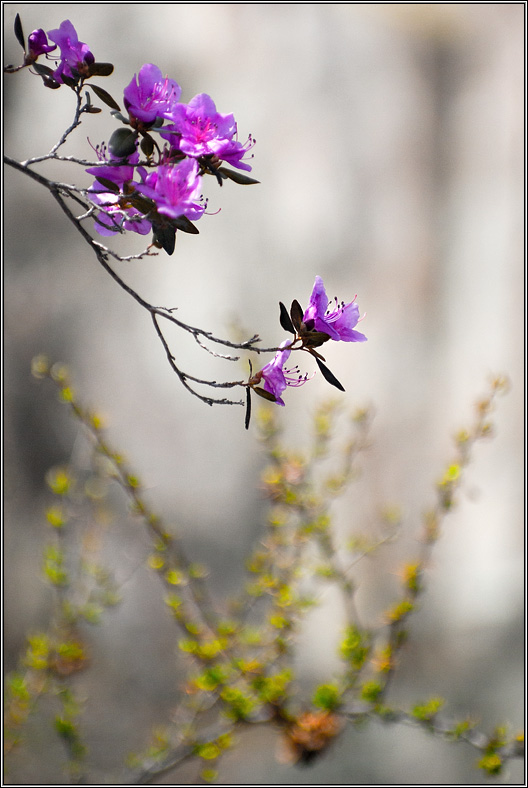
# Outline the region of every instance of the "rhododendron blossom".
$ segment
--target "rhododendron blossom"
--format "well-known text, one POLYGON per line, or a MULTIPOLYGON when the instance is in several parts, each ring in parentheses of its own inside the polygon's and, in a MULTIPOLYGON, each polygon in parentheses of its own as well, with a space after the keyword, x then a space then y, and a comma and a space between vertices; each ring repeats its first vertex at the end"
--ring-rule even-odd
POLYGON ((185 155, 196 158, 207 156, 213 156, 221 160, 226 160, 240 169, 251 170, 250 166, 240 160, 253 144, 251 140, 244 145, 234 138, 237 132, 237 127, 233 114, 224 115, 216 111, 215 103, 208 94, 203 93, 196 96, 187 104, 177 104, 167 118, 172 122, 163 128, 161 135, 171 143, 172 147, 177 148, 182 151, 185 155))
POLYGON ((119 232, 120 228, 135 232, 141 235, 147 235, 152 229, 152 223, 138 212, 124 197, 116 197, 115 193, 107 192, 101 185, 100 190, 94 188, 91 197, 92 201, 103 209, 98 213, 95 228, 101 236, 110 236, 119 232))
MULTIPOLYGON (((139 154, 137 151, 130 156, 119 166, 113 166, 109 163, 108 166, 103 166, 87 168, 86 172, 100 178, 104 178, 113 182, 118 186, 121 186, 127 182, 133 180, 135 171, 139 173, 143 178, 147 175, 144 167, 135 167, 139 160, 139 154)), ((98 156, 101 161, 105 161, 106 149, 104 146, 100 149, 96 149, 98 156)), ((121 161, 111 154, 109 162, 114 162, 121 161)))
POLYGON ((60 63, 53 75, 55 80, 61 84, 63 81, 62 76, 74 78, 73 71, 86 75, 88 67, 93 64, 95 60, 94 56, 86 44, 79 41, 77 33, 73 25, 69 20, 65 20, 61 24, 59 28, 54 30, 48 31, 48 37, 58 45, 60 49, 60 63))
POLYGON ((281 397, 281 395, 288 386, 295 387, 303 385, 309 379, 307 375, 301 375, 297 367, 287 370, 283 369, 285 363, 290 356, 291 352, 290 346, 292 341, 286 340, 281 343, 280 348, 273 359, 258 372, 250 381, 250 385, 256 385, 262 381, 264 390, 271 394, 277 404, 284 406, 285 404, 281 397))
POLYGON ((201 180, 198 174, 198 166, 195 160, 186 159, 179 163, 172 165, 161 165, 153 172, 147 176, 145 183, 137 186, 138 191, 155 202, 158 213, 174 219, 185 215, 191 221, 200 219, 206 209, 201 194, 201 180))
POLYGON ((41 29, 37 29, 28 35, 28 50, 27 62, 34 62, 41 54, 45 54, 54 50, 58 46, 55 44, 48 44, 48 40, 45 32, 41 29))
POLYGON ((347 304, 334 300, 329 308, 329 302, 323 282, 320 276, 316 276, 308 307, 304 312, 303 321, 308 331, 312 330, 328 334, 332 340, 350 342, 363 342, 368 340, 365 335, 354 329, 360 318, 358 305, 354 301, 347 304), (332 304, 336 305, 332 310, 332 304))
POLYGON ((237 139, 233 139, 227 144, 226 144, 218 155, 220 159, 237 168, 242 170, 251 171, 252 167, 243 160, 246 154, 253 146, 255 142, 250 134, 245 144, 240 143, 237 139))
MULTIPOLYGON (((143 181, 146 177, 146 170, 142 167, 135 167, 140 158, 137 152, 128 158, 127 162, 119 166, 105 166, 88 168, 86 172, 95 176, 96 180, 89 191, 91 201, 103 209, 97 216, 95 227, 98 233, 105 236, 112 235, 118 232, 120 228, 138 233, 142 235, 148 234, 152 228, 151 222, 136 209, 129 201, 129 197, 135 190, 137 185, 134 181, 134 176, 138 175, 143 181), (96 178, 112 182, 119 188, 119 192, 112 191, 96 178)), ((99 158, 104 161, 106 149, 97 150, 99 158)), ((116 161, 115 157, 111 156, 109 161, 116 161)))
POLYGON ((124 91, 124 104, 132 119, 136 119, 147 124, 153 123, 157 117, 165 117, 175 109, 182 90, 179 85, 173 80, 163 76, 161 71, 157 66, 150 64, 145 64, 133 78, 124 91))

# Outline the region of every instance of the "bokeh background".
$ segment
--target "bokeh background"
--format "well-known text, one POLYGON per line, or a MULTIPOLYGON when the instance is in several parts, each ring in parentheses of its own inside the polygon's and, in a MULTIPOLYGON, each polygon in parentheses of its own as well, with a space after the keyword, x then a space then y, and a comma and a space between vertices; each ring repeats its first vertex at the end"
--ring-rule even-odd
MULTIPOLYGON (((152 62, 181 84, 183 102, 202 91, 211 94, 220 112, 234 112, 242 141, 250 132, 257 140, 252 174, 262 183, 251 187, 208 184, 209 209, 222 211, 199 221, 200 236, 179 236, 175 254, 118 265, 120 274, 152 303, 178 307, 181 319, 227 337, 236 325, 248 336, 258 332, 269 347, 282 341, 277 302, 307 301, 316 274, 322 275, 330 295, 348 300, 357 294, 368 344, 328 348, 327 362, 344 385, 346 408, 373 405, 372 445, 363 457, 363 475, 335 510, 340 529, 368 531, 384 505, 401 506, 405 528, 398 544, 379 555, 363 574, 357 601, 373 618, 396 595, 398 566, 416 553, 421 514, 434 501, 434 483, 452 452, 452 433, 472 420, 474 402, 486 389, 490 373, 507 374, 512 389, 496 410, 496 438, 478 446, 457 511, 448 519, 428 577, 428 593, 416 618, 392 700, 408 704, 439 693, 453 714, 471 713, 489 727, 509 721, 515 730, 523 724, 523 440, 524 428, 523 3, 338 4, 240 3, 59 4, 6 3, 4 9, 5 63, 20 63, 21 51, 11 30, 18 11, 27 36, 35 27, 51 30, 68 17, 99 60, 115 63, 114 75, 98 82, 120 101, 123 89, 144 63, 152 62)), ((77 430, 49 387, 30 378, 30 359, 40 352, 70 365, 81 397, 106 414, 111 442, 130 458, 159 512, 182 529, 192 556, 209 564, 216 593, 232 593, 240 584, 242 562, 261 532, 263 504, 258 485, 263 453, 251 430, 245 433, 241 407, 207 407, 185 392, 170 369, 147 315, 109 279, 43 188, 6 167, 4 184, 5 668, 14 668, 27 632, 45 625, 51 600, 41 576, 41 551, 48 537, 42 510, 50 501, 44 480, 48 467, 68 460, 78 447, 77 430)), ((147 539, 117 526, 106 535, 105 560, 123 583, 123 601, 99 627, 88 630, 95 665, 76 679, 79 692, 89 696, 82 722, 101 782, 115 779, 119 759, 144 746, 151 726, 167 721, 182 677, 175 673, 177 635, 160 600, 159 582, 146 571, 147 539)), ((374 725, 344 734, 330 755, 308 771, 278 763, 273 731, 251 730, 222 766, 221 782, 247 784, 410 783, 457 784, 486 782, 474 768, 477 753, 415 732, 374 725)), ((26 70, 5 79, 5 152, 20 160, 47 152, 71 120, 73 104, 69 90, 49 91, 26 70)), ((328 594, 307 623, 298 669, 307 688, 332 674, 341 624, 339 604, 328 594)), ((332 393, 319 376, 304 388, 286 391, 285 433, 292 445, 305 446, 315 404, 332 393)), ((62 755, 40 731, 34 732, 33 757, 20 757, 9 779, 21 783, 56 781, 62 755)), ((246 374, 202 352, 189 337, 173 334, 182 368, 202 378, 237 379, 246 374)), ((63 152, 91 158, 89 144, 107 140, 115 126, 107 111, 86 118, 63 152)), ((91 180, 72 164, 45 164, 42 173, 86 186, 91 180)), ((141 251, 141 237, 116 239, 114 248, 124 255, 141 251)), ((498 781, 521 783, 522 767, 514 763, 498 781)), ((197 771, 187 767, 164 782, 194 782, 197 771)))

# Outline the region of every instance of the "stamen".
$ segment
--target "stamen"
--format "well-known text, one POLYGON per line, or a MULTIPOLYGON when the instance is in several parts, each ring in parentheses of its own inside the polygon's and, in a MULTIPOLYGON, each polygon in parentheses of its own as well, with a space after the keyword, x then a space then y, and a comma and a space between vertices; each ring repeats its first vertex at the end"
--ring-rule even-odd
POLYGON ((296 387, 301 386, 313 377, 314 377, 315 373, 308 375, 308 373, 302 374, 300 371, 298 365, 290 369, 282 371, 283 372, 287 385, 292 387, 296 387))

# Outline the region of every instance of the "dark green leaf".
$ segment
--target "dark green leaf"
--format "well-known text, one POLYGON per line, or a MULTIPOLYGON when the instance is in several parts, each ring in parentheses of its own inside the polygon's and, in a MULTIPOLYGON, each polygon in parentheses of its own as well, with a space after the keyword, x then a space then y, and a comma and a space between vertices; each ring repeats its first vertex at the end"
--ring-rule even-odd
POLYGON ((245 425, 246 431, 249 427, 251 415, 251 400, 250 389, 249 385, 246 389, 246 406, 245 425))
POLYGON ((246 185, 256 184, 260 183, 259 181, 249 177, 241 172, 232 170, 226 167, 222 166, 217 169, 217 171, 227 178, 239 184, 246 185))
POLYGON ((280 310, 280 323, 282 327, 285 331, 289 332, 295 335, 296 332, 286 308, 282 302, 279 302, 280 310))
POLYGON ((303 321, 303 312, 302 308, 297 300, 293 300, 290 311, 291 320, 293 325, 298 332, 300 332, 303 321))
POLYGON ((114 69, 113 64, 109 63, 101 63, 93 62, 89 67, 89 76, 108 76, 112 74, 114 69))
POLYGON ((342 391, 346 391, 345 390, 341 383, 337 380, 331 371, 324 365, 316 355, 316 361, 321 372, 323 376, 329 383, 337 388, 342 391))
POLYGON ((106 189, 110 192, 118 194, 120 191, 120 187, 111 180, 101 176, 95 176, 96 180, 106 189))
POLYGON ((275 402, 276 402, 276 397, 270 392, 262 388, 258 388, 254 387, 253 390, 257 394, 263 398, 270 401, 275 402))
POLYGON ((48 76, 52 77, 54 72, 51 68, 42 64, 38 63, 33 63, 32 67, 39 75, 44 76, 48 76))
POLYGON ((108 146, 111 154, 118 158, 124 158, 133 154, 136 149, 136 141, 139 133, 126 128, 120 128, 113 132, 109 140, 108 146))
POLYGON ((152 227, 153 231, 153 241, 154 245, 165 250, 168 255, 172 255, 175 249, 176 231, 173 226, 163 225, 157 225, 153 223, 152 227))
POLYGON ((323 362, 326 361, 325 357, 323 356, 312 347, 309 349, 310 354, 319 359, 323 361, 323 362))
POLYGON ((20 16, 17 12, 15 19, 14 26, 14 32, 17 39, 20 44, 25 52, 26 51, 25 40, 20 16))
POLYGON ((124 117, 121 113, 115 110, 112 110, 110 114, 114 116, 117 120, 119 120, 124 123, 127 124, 129 123, 129 119, 124 117))
POLYGON ((199 230, 195 226, 188 218, 183 215, 173 220, 173 222, 177 229, 190 234, 199 234, 199 230))
POLYGON ((136 191, 131 194, 127 195, 128 201, 141 213, 146 215, 153 211, 155 212, 155 205, 153 201, 136 191))
POLYGON ((58 89, 61 85, 61 83, 57 82, 53 76, 53 70, 47 66, 37 63, 33 63, 32 67, 42 78, 45 86, 52 89, 58 89))
POLYGON ((62 72, 61 78, 63 83, 72 88, 76 86, 78 82, 80 75, 76 70, 72 68, 73 77, 70 77, 63 73, 62 72))
POLYGON ((108 92, 102 88, 94 84, 90 84, 86 86, 91 88, 101 101, 111 108, 119 112, 120 108, 118 104, 108 92))
POLYGON ((303 335, 303 342, 305 347, 318 347, 330 339, 330 336, 324 332, 315 331, 311 331, 303 335))
POLYGON ((146 156, 149 157, 151 156, 154 150, 154 141, 150 136, 146 135, 142 137, 140 145, 141 149, 146 156))
POLYGON ((97 114, 103 111, 99 108, 93 105, 89 105, 84 108, 84 112, 91 114, 97 114))

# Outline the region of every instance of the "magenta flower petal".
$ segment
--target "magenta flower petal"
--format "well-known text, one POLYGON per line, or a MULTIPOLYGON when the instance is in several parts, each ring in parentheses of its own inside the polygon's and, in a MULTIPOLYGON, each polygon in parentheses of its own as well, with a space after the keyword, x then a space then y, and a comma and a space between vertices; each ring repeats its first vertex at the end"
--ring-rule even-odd
POLYGON ((259 371, 249 382, 252 387, 263 381, 263 389, 272 395, 275 399, 276 404, 283 406, 285 405, 281 395, 287 387, 296 387, 304 385, 311 376, 301 374, 298 367, 290 369, 284 370, 284 365, 290 356, 291 352, 291 340, 288 339, 282 342, 274 358, 259 371))
POLYGON ((216 107, 212 99, 206 94, 198 94, 186 105, 180 104, 171 118, 177 131, 181 135, 180 148, 186 155, 195 157, 207 155, 215 155, 232 137, 236 130, 236 126, 233 115, 222 115, 216 111, 216 107))
MULTIPOLYGON (((152 223, 134 207, 129 206, 128 196, 137 186, 133 176, 139 177, 143 181, 147 174, 143 167, 134 167, 140 158, 137 151, 128 158, 129 163, 116 167, 108 166, 87 168, 86 172, 96 177, 100 177, 112 182, 119 188, 119 192, 108 191, 106 187, 96 179, 89 191, 90 200, 102 209, 97 216, 95 228, 99 234, 106 236, 117 234, 120 227, 145 236, 152 228, 152 223)), ((106 160, 106 147, 96 148, 98 157, 102 161, 106 160)), ((110 161, 116 161, 115 157, 110 154, 110 161)))
POLYGON ((278 350, 273 360, 266 365, 259 373, 262 380, 264 381, 263 388, 274 396, 276 403, 282 406, 285 404, 281 397, 282 392, 285 390, 288 384, 283 369, 284 364, 292 353, 289 347, 291 340, 285 340, 280 346, 281 350, 278 350))
POLYGON ((198 175, 198 165, 194 159, 185 159, 176 165, 161 165, 152 174, 148 176, 145 183, 137 185, 137 190, 155 202, 158 213, 168 216, 175 219, 183 215, 192 221, 200 219, 206 209, 201 196, 201 181, 198 175))
POLYGON ((45 31, 41 29, 37 29, 30 33, 28 39, 28 55, 33 62, 37 59, 39 55, 47 53, 57 48, 56 44, 49 45, 45 31))
POLYGON ((79 41, 77 33, 72 23, 68 20, 64 20, 58 29, 48 31, 48 37, 58 45, 61 53, 60 64, 54 73, 54 77, 57 81, 62 82, 62 75, 72 78, 73 74, 72 69, 81 74, 86 71, 87 67, 95 62, 94 56, 86 44, 79 41))
MULTIPOLYGON (((226 144, 218 155, 222 160, 235 167, 247 171, 251 171, 252 167, 243 160, 247 152, 256 144, 250 135, 246 143, 241 143, 237 140, 232 140, 226 144)), ((249 157, 252 158, 253 154, 249 157)))
POLYGON ((161 133, 162 137, 168 140, 173 147, 178 148, 187 156, 197 158, 204 156, 214 156, 221 160, 225 160, 238 168, 250 170, 250 166, 241 161, 246 152, 254 143, 250 138, 246 144, 240 143, 234 138, 237 132, 237 127, 233 114, 222 114, 217 112, 215 104, 209 95, 202 93, 194 97, 187 105, 179 104, 174 107, 173 111, 165 116, 170 122, 161 133))
POLYGON ((133 78, 124 91, 124 105, 131 116, 144 123, 153 123, 157 117, 164 117, 176 108, 181 92, 181 88, 175 81, 163 76, 161 70, 153 64, 145 64, 133 78))
POLYGON ((303 320, 306 324, 319 318, 320 316, 325 314, 328 304, 328 299, 324 285, 321 277, 317 276, 316 277, 314 285, 310 298, 308 307, 304 313, 303 320))
POLYGON ((333 341, 359 342, 367 341, 366 336, 358 331, 354 330, 360 318, 359 309, 355 301, 346 304, 342 301, 340 305, 335 298, 335 308, 331 309, 322 278, 317 275, 308 306, 303 315, 303 321, 307 329, 328 334, 333 341))

